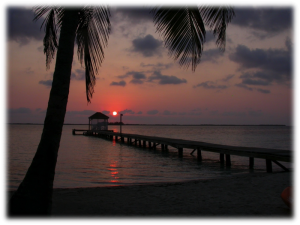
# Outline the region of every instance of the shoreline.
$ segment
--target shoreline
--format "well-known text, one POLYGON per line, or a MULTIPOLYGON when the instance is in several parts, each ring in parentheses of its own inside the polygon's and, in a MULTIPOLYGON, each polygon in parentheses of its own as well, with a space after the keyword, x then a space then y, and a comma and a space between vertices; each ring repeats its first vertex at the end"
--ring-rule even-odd
POLYGON ((195 180, 191 181, 159 183, 120 186, 77 188, 56 188, 53 192, 52 217, 97 217, 101 218, 122 217, 139 217, 143 216, 154 217, 196 217, 200 218, 219 217, 251 217, 258 218, 267 217, 293 218, 293 211, 285 205, 280 196, 281 192, 288 186, 293 186, 293 172, 278 172, 276 173, 252 173, 217 179, 195 180))

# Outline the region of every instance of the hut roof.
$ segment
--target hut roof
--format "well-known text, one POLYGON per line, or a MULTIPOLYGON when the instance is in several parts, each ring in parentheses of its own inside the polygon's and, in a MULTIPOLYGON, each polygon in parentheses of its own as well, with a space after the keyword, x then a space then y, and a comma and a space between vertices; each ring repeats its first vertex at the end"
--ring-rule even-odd
POLYGON ((96 112, 96 113, 89 117, 89 119, 108 119, 109 117, 100 112, 96 112))

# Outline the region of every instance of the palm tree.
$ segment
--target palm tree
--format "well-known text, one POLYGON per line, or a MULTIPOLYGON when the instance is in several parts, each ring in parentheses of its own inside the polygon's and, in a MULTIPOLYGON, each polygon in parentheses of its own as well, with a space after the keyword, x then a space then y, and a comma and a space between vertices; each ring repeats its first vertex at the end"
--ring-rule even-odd
MULTIPOLYGON (((44 50, 46 57, 46 65, 48 69, 57 49, 56 62, 53 79, 43 131, 37 151, 27 172, 24 179, 10 200, 9 205, 9 215, 46 215, 50 214, 56 163, 68 98, 75 40, 78 46, 78 58, 85 67, 86 87, 86 99, 89 103, 94 91, 95 77, 104 58, 104 48, 107 44, 111 27, 109 18, 110 14, 108 7, 101 7, 93 8, 89 7, 71 8, 56 7, 58 8, 40 7, 35 9, 36 19, 46 16, 42 25, 45 29, 44 50), (60 31, 59 43, 57 44, 57 30, 60 31)), ((216 43, 223 52, 225 48, 226 34, 226 27, 234 15, 233 9, 229 7, 187 7, 173 8, 155 7, 150 11, 154 16, 154 22, 158 32, 162 35, 171 56, 176 60, 180 58, 179 64, 187 68, 192 64, 192 70, 195 70, 200 61, 206 34, 205 25, 209 27, 217 38, 216 43)))

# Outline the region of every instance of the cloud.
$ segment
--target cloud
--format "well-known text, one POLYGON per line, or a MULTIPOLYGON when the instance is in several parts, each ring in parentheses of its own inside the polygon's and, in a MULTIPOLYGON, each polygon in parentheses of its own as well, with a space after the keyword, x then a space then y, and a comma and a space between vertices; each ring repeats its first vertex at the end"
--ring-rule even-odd
POLYGON ((13 109, 15 108, 13 108, 9 109, 9 113, 12 114, 20 114, 18 113, 23 114, 31 114, 32 112, 30 108, 22 107, 18 108, 13 109))
POLYGON ((122 79, 125 78, 132 76, 130 77, 134 78, 130 81, 130 83, 137 84, 143 84, 146 78, 145 74, 141 72, 133 71, 129 71, 131 72, 127 72, 125 75, 121 75, 117 77, 122 79))
POLYGON ((152 22, 153 18, 153 15, 149 14, 150 10, 144 7, 143 6, 140 2, 112 2, 111 13, 113 15, 112 20, 121 21, 125 20, 130 21, 131 24, 137 24, 142 23, 146 21, 152 22))
POLYGON ((140 112, 137 112, 137 114, 142 114, 142 111, 138 111, 140 112))
POLYGON ((215 82, 211 81, 205 81, 207 82, 203 82, 199 84, 193 86, 194 88, 201 87, 205 88, 206 89, 225 89, 229 87, 226 85, 217 85, 215 82))
POLYGON ((91 110, 83 110, 81 111, 67 111, 68 116, 69 115, 76 116, 90 116, 94 114, 95 113, 96 113, 95 111, 91 110))
POLYGON ((122 80, 122 81, 117 82, 113 82, 109 85, 114 86, 123 86, 123 88, 126 84, 126 82, 122 80))
POLYGON ((39 84, 41 84, 49 88, 52 86, 52 80, 44 80, 46 81, 41 80, 40 82, 39 80, 39 84))
POLYGON ((244 112, 237 112, 233 111, 229 111, 227 112, 223 112, 222 116, 244 116, 247 114, 244 112))
POLYGON ((203 62, 208 61, 208 62, 217 63, 217 59, 224 55, 219 49, 211 49, 203 51, 201 58, 202 63, 203 62))
POLYGON ((270 90, 263 89, 257 88, 256 90, 260 92, 265 94, 269 94, 270 92, 270 90))
POLYGON ((126 114, 135 114, 135 112, 131 110, 126 109, 122 111, 119 113, 126 114))
POLYGON ((81 69, 76 69, 75 72, 71 73, 71 79, 78 80, 85 80, 85 71, 81 69))
POLYGON ((137 52, 140 53, 145 57, 159 56, 161 55, 160 51, 161 52, 162 41, 160 41, 156 39, 151 35, 148 34, 148 35, 143 38, 137 38, 132 41, 132 49, 129 51, 133 52, 137 52))
POLYGON ((239 64, 239 70, 243 72, 251 69, 255 69, 255 72, 245 72, 239 77, 242 79, 242 83, 246 84, 257 85, 270 85, 274 82, 281 84, 289 84, 291 79, 292 69, 292 55, 290 50, 287 45, 287 50, 283 49, 257 49, 251 50, 247 47, 243 45, 239 45, 234 52, 229 55, 229 59, 239 64))
POLYGON ((151 111, 147 111, 148 116, 149 115, 153 115, 158 114, 159 111, 157 110, 149 110, 151 111))
POLYGON ((158 80, 160 85, 172 84, 176 85, 178 84, 187 83, 186 79, 180 79, 175 76, 162 75, 160 71, 155 71, 148 79, 149 82, 151 82, 155 80, 158 80))
POLYGON ((110 111, 108 111, 105 110, 101 112, 106 115, 110 113, 110 111))
POLYGON ((225 78, 221 79, 222 81, 226 82, 233 78, 235 75, 229 74, 231 75, 227 75, 225 78))
POLYGON ((155 71, 159 71, 171 68, 174 64, 172 63, 165 64, 161 63, 153 64, 147 64, 141 63, 140 66, 144 68, 149 67, 151 67, 152 72, 155 71))
POLYGON ((32 10, 31 9, 27 9, 16 7, 10 7, 7 9, 8 23, 8 36, 9 40, 11 40, 15 41, 21 45, 25 45, 29 43, 31 39, 40 40, 42 40, 44 36, 44 32, 40 30, 41 24, 42 24, 42 20, 41 19, 36 22, 33 22, 34 14, 32 10))
POLYGON ((253 91, 253 88, 249 87, 246 85, 242 83, 237 83, 239 84, 235 84, 235 86, 245 89, 251 91, 253 91))
POLYGON ((232 20, 231 24, 239 26, 245 28, 250 28, 254 30, 253 34, 259 38, 263 38, 272 36, 291 28, 292 26, 293 9, 291 7, 271 8, 252 8, 246 7, 248 8, 236 8, 235 11, 236 17, 232 20))
POLYGON ((251 110, 248 110, 248 115, 256 117, 260 116, 264 115, 263 114, 262 110, 255 110, 257 111, 253 110, 249 109, 251 110))
POLYGON ((163 115, 177 115, 177 113, 175 112, 170 112, 169 110, 165 110, 163 113, 163 115))
POLYGON ((29 67, 25 69, 24 73, 28 75, 30 75, 34 74, 34 71, 30 68, 32 67, 29 67))

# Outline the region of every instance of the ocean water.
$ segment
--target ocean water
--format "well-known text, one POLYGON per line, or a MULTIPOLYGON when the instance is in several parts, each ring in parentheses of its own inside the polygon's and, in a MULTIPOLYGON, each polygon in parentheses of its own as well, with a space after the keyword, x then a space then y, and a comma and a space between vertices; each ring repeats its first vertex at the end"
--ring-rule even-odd
MULTIPOLYGON (((177 149, 170 147, 168 153, 162 152, 158 146, 157 150, 144 149, 99 138, 79 135, 72 135, 72 129, 87 129, 87 125, 64 125, 56 169, 54 188, 69 188, 125 185, 164 182, 170 182, 194 180, 216 178, 238 174, 255 173, 265 173, 265 159, 255 159, 253 171, 249 169, 249 161, 248 157, 231 156, 232 166, 229 168, 219 163, 219 154, 202 151, 203 162, 198 162, 196 158, 196 152, 191 156, 192 149, 184 149, 183 158, 179 158, 177 149)), ((292 128, 283 126, 172 126, 138 125, 123 126, 121 132, 154 136, 176 138, 236 146, 273 148, 277 149, 292 150, 292 128)), ((38 146, 42 131, 43 125, 8 125, 7 165, 7 187, 11 190, 15 190, 23 179, 38 146)), ((283 171, 278 165, 273 164, 273 171, 283 171)), ((119 131, 119 126, 108 126, 115 131, 119 131)), ((289 168, 293 168, 292 163, 281 163, 289 168)))

